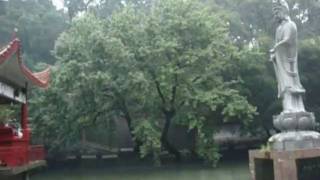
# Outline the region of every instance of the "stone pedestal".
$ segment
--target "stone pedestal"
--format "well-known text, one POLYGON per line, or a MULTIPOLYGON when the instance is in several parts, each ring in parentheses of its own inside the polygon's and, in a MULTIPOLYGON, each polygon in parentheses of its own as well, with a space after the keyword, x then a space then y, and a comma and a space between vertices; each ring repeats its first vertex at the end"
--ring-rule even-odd
POLYGON ((320 180, 320 148, 316 148, 314 149, 299 150, 289 151, 276 151, 264 152, 260 150, 255 150, 249 151, 251 180, 320 180))
POLYGON ((283 132, 275 135, 270 138, 269 139, 269 143, 270 147, 274 150, 283 151, 287 151, 303 149, 308 149, 319 148, 320 146, 320 135, 318 132, 312 131, 289 131, 287 132, 283 132))
POLYGON ((316 124, 314 113, 308 112, 283 112, 279 115, 273 116, 273 123, 275 127, 276 128, 282 131, 286 131, 303 130, 309 130, 314 129, 314 128, 316 124))
POLYGON ((304 149, 320 148, 320 133, 311 130, 315 129, 316 123, 315 118, 313 113, 307 112, 291 112, 289 113, 282 113, 278 116, 274 116, 273 122, 275 127, 279 130, 281 130, 281 133, 276 134, 270 138, 268 142, 272 150, 285 151, 304 149))
POLYGON ((312 112, 291 112, 289 113, 282 113, 278 116, 274 116, 274 125, 281 133, 276 134, 269 138, 268 143, 271 150, 269 151, 254 150, 249 152, 250 162, 250 171, 252 180, 320 180, 320 133, 313 131, 316 125, 315 118, 312 112))

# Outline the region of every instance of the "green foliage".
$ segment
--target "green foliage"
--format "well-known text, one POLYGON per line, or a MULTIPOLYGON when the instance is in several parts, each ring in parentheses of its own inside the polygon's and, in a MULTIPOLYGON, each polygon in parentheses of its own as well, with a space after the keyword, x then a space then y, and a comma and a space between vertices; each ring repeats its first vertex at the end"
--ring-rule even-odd
POLYGON ((214 167, 216 167, 221 157, 220 153, 219 152, 219 148, 212 139, 213 136, 206 136, 205 134, 201 134, 198 138, 199 140, 196 145, 198 146, 197 151, 198 155, 208 162, 214 167))
POLYGON ((246 130, 252 133, 256 133, 262 135, 268 135, 268 130, 273 127, 272 120, 272 115, 279 113, 280 109, 279 102, 278 104, 276 100, 277 92, 276 86, 277 87, 274 75, 274 71, 272 65, 268 60, 268 56, 263 50, 259 49, 245 49, 238 56, 239 60, 237 65, 239 68, 241 76, 242 88, 242 92, 248 99, 248 101, 256 107, 258 112, 255 120, 251 122, 245 126, 246 130))
POLYGON ((155 165, 159 166, 162 163, 158 160, 160 160, 161 146, 160 137, 161 135, 159 131, 155 125, 152 124, 155 123, 149 120, 142 120, 137 126, 136 124, 134 131, 133 130, 134 138, 136 139, 143 142, 143 144, 140 148, 140 156, 143 158, 147 156, 147 155, 151 153, 153 157, 155 165))
MULTIPOLYGON (((104 85, 108 83, 109 78, 108 74, 104 69, 103 62, 93 58, 95 54, 90 47, 94 47, 95 42, 94 39, 88 39, 94 35, 99 35, 101 28, 101 22, 92 16, 83 19, 75 20, 75 26, 71 27, 68 31, 76 36, 67 36, 66 33, 62 34, 56 45, 55 53, 59 61, 55 68, 53 69, 51 86, 47 91, 37 95, 32 102, 34 104, 33 109, 35 129, 39 136, 46 140, 45 145, 46 143, 53 152, 73 148, 80 140, 80 134, 82 129, 88 126, 93 126, 100 123, 108 125, 113 119, 113 114, 108 112, 109 105, 104 93, 104 85), (62 45, 65 50, 71 48, 75 51, 62 51, 62 45), (84 39, 74 37, 83 37, 84 39)), ((111 133, 114 131, 106 131, 111 133)))
POLYGON ((306 89, 307 90, 305 100, 306 98, 306 103, 307 109, 313 112, 315 112, 316 117, 319 117, 320 113, 320 109, 319 104, 320 100, 318 94, 320 87, 319 80, 318 82, 319 73, 317 69, 320 68, 320 63, 319 59, 320 55, 320 50, 319 45, 320 41, 320 37, 313 37, 315 38, 310 38, 303 40, 300 44, 299 57, 300 61, 299 61, 301 76, 302 74, 301 80, 303 84, 306 89))
POLYGON ((3 124, 7 123, 14 114, 14 112, 15 112, 11 106, 9 106, 1 105, 0 108, 0 125, 1 123, 3 124))
POLYGON ((197 151, 199 155, 214 163, 219 159, 218 150, 212 138, 217 127, 226 122, 238 122, 247 125, 254 118, 256 109, 248 103, 247 99, 242 92, 241 76, 239 66, 238 51, 228 37, 228 29, 224 21, 224 15, 217 9, 212 9, 197 1, 185 0, 165 0, 156 2, 152 8, 141 11, 129 6, 114 14, 108 19, 101 19, 91 14, 86 14, 74 19, 70 29, 63 33, 56 43, 54 54, 58 59, 51 87, 44 95, 34 99, 35 109, 40 108, 35 113, 34 122, 39 136, 52 141, 52 149, 70 146, 71 142, 75 143, 80 129, 95 123, 106 123, 115 119, 125 118, 136 141, 142 142, 141 151, 141 156, 152 153, 155 161, 159 163, 160 146, 173 152, 173 147, 167 140, 168 129, 172 123, 185 125, 198 131, 197 142, 197 151), (149 119, 144 121, 140 119, 149 119))
POLYGON ((264 145, 261 146, 260 151, 266 153, 270 152, 271 150, 271 146, 268 142, 268 144, 264 145))

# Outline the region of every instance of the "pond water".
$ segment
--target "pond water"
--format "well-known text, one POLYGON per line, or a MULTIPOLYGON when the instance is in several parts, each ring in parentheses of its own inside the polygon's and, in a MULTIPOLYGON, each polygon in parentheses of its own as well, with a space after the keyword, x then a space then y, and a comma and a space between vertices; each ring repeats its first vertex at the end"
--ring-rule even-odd
POLYGON ((217 168, 211 168, 198 163, 187 163, 178 165, 172 164, 157 168, 158 167, 148 166, 118 165, 110 166, 112 165, 101 166, 101 165, 94 167, 83 164, 80 166, 71 166, 61 167, 39 172, 32 176, 31 180, 246 180, 250 179, 249 177, 248 162, 245 160, 231 160, 220 163, 217 168))

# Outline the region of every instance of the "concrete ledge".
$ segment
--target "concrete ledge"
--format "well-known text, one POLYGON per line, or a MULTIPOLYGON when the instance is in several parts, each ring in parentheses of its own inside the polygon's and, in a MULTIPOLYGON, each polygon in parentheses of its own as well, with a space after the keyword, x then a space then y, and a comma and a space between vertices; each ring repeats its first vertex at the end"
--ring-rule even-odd
POLYGON ((0 177, 3 176, 11 176, 16 175, 33 170, 38 168, 43 167, 47 165, 45 160, 40 160, 36 161, 33 161, 26 165, 17 167, 0 167, 0 177))

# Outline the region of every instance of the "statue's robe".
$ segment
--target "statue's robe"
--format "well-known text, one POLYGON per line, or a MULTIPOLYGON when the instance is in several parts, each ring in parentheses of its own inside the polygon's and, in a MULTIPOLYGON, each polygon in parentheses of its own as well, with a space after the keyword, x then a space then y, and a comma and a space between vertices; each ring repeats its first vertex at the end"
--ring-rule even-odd
POLYGON ((295 23, 291 20, 287 20, 280 24, 276 32, 276 43, 285 42, 278 46, 275 51, 275 60, 274 64, 278 85, 278 96, 283 99, 283 105, 284 111, 304 111, 304 108, 302 96, 305 92, 305 90, 301 84, 298 71, 298 65, 297 35, 297 28, 295 23))

